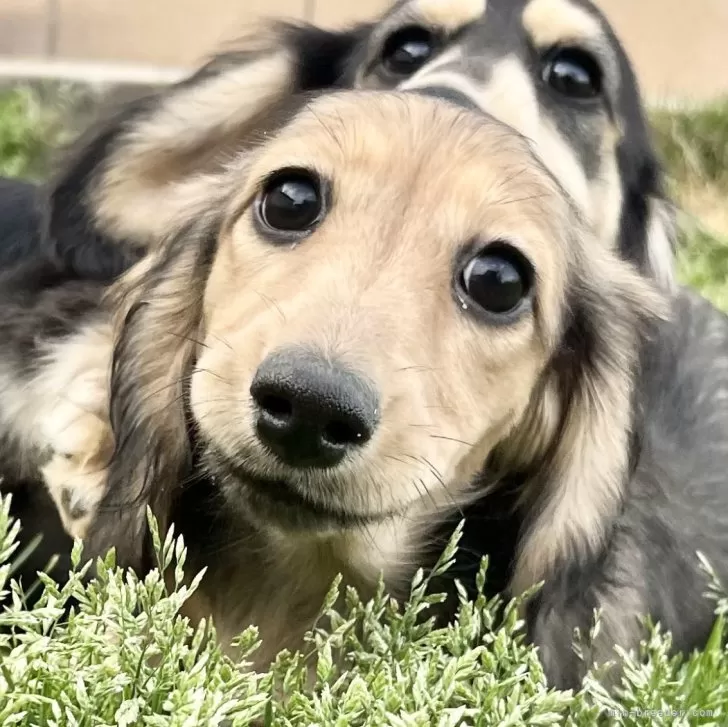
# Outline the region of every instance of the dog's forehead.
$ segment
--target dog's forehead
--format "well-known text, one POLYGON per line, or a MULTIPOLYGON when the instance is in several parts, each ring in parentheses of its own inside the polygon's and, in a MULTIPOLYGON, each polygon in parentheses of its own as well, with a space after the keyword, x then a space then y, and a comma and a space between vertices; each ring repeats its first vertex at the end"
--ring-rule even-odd
POLYGON ((552 176, 541 164, 527 139, 495 117, 479 109, 475 112, 456 103, 426 94, 397 91, 344 90, 315 97, 303 106, 278 133, 272 143, 261 148, 261 157, 265 164, 275 163, 298 164, 315 168, 338 166, 353 169, 357 162, 384 160, 404 168, 430 169, 441 158, 461 157, 470 166, 483 166, 501 170, 523 168, 537 178, 552 176), (477 149, 490 152, 472 157, 471 152, 477 149))

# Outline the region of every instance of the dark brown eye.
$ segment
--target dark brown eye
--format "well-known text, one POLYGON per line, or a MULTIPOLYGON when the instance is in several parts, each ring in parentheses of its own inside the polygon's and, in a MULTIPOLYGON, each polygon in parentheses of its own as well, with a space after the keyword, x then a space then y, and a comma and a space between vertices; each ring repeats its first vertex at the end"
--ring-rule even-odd
POLYGON ((321 182, 311 171, 294 169, 279 171, 270 177, 265 184, 260 198, 259 209, 260 218, 266 227, 274 231, 289 233, 309 232, 320 220, 323 210, 321 182))
POLYGON ((416 26, 410 26, 401 29, 392 34, 385 43, 382 52, 382 63, 386 70, 393 75, 400 76, 409 76, 422 67, 433 54, 435 49, 435 39, 432 33, 424 28, 416 26))
POLYGON ((602 92, 602 71, 596 59, 590 54, 582 50, 574 48, 563 48, 555 51, 548 55, 545 60, 542 73, 543 80, 553 89, 564 96, 575 99, 591 99, 600 96, 602 92))
POLYGON ((514 312, 530 295, 532 274, 530 264, 521 253, 509 246, 499 245, 486 248, 470 259, 462 269, 460 285, 466 298, 463 302, 464 307, 470 302, 487 313, 498 315, 514 312))

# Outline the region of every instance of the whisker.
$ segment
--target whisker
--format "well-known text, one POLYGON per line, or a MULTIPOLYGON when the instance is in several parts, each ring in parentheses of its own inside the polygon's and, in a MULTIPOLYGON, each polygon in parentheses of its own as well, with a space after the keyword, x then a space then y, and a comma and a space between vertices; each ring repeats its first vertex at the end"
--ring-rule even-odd
POLYGON ((450 491, 441 473, 426 457, 422 457, 421 460, 430 470, 433 475, 441 485, 446 496, 461 517, 464 517, 464 513, 462 508, 450 491))
MULTIPOLYGON (((427 467, 430 472, 442 487, 445 495, 455 509, 462 514, 462 508, 453 496, 448 487, 442 475, 434 465, 425 458, 404 453, 403 456, 427 467)), ((429 496, 437 511, 440 507, 431 494, 425 483, 421 481, 426 488, 429 496)))
POLYGON ((548 195, 542 194, 538 194, 536 195, 531 195, 523 197, 503 199, 498 201, 497 205, 502 206, 535 200, 546 199, 548 195))
POLYGON ((307 109, 314 117, 326 132, 334 143, 335 143, 342 152, 344 151, 344 146, 343 148, 342 142, 338 135, 330 128, 330 126, 323 121, 313 107, 309 106, 307 109))
POLYGON ((285 314, 276 301, 262 293, 256 290, 252 291, 261 298, 261 299, 272 307, 274 307, 281 317, 284 322, 288 321, 287 320, 285 314))
POLYGON ((187 383, 191 377, 193 375, 194 371, 191 372, 176 378, 169 383, 151 392, 146 397, 145 401, 165 391, 170 388, 174 387, 181 384, 187 383))
POLYGON ((456 438, 450 437, 443 435, 429 434, 428 436, 434 439, 440 439, 455 442, 461 444, 470 448, 472 448, 476 445, 456 438))
POLYGON ((439 368, 430 367, 418 365, 412 365, 393 370, 395 373, 399 373, 411 371, 420 372, 418 373, 432 372, 440 370, 439 368))
POLYGON ((234 404, 238 404, 242 405, 243 401, 235 397, 215 397, 197 401, 196 404, 203 405, 215 403, 224 403, 228 402, 234 404))
POLYGON ((232 351, 234 351, 234 349, 232 345, 227 341, 221 337, 213 333, 209 332, 208 331, 207 335, 211 336, 227 347, 232 351))
POLYGON ((195 367, 192 371, 176 378, 169 383, 153 391, 147 396, 147 400, 169 389, 182 384, 188 383, 196 372, 204 372, 216 377, 228 385, 233 385, 228 380, 212 371, 209 369, 195 367))
POLYGON ((205 348, 209 348, 209 346, 203 342, 196 339, 192 337, 172 331, 167 331, 172 335, 183 340, 185 340, 205 348))
POLYGON ((385 454, 384 457, 386 459, 390 459, 404 465, 408 464, 403 460, 393 455, 389 455, 385 454))
POLYGON ((218 379, 222 382, 228 385, 232 386, 232 384, 229 380, 217 373, 207 368, 195 368, 191 374, 198 373, 206 373, 218 379))
POLYGON ((432 504, 434 509, 437 511, 439 508, 438 504, 436 500, 432 494, 429 488, 423 479, 420 478, 416 480, 423 487, 428 498, 432 504))
POLYGON ((418 458, 427 466, 438 481, 443 487, 443 488, 447 489, 444 479, 439 471, 428 459, 424 457, 418 458))
POLYGON ((518 171, 513 174, 501 179, 501 181, 497 188, 502 189, 508 186, 517 179, 529 170, 529 167, 523 165, 518 171))

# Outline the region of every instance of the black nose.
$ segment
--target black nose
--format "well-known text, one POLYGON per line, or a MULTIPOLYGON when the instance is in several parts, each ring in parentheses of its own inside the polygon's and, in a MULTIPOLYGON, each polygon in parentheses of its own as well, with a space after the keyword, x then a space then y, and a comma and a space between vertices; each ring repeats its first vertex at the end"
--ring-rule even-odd
POLYGON ((275 352, 266 358, 256 372, 250 391, 257 408, 257 432, 260 439, 277 457, 290 466, 320 468, 332 467, 340 462, 348 452, 362 446, 371 438, 378 422, 378 401, 376 393, 368 383, 354 373, 310 351, 302 349, 286 349, 275 352))

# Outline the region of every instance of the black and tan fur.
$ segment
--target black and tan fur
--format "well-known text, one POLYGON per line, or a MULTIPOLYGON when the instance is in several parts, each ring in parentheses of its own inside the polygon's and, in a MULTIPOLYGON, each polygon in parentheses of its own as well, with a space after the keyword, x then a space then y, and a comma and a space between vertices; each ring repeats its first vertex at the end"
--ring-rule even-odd
MULTIPOLYGON (((111 381, 111 419, 118 446, 110 462, 104 500, 83 534, 91 554, 116 545, 122 562, 144 570, 149 550, 144 509, 149 503, 164 525, 174 521, 185 533, 193 568, 208 566, 197 611, 213 613, 224 643, 252 621, 262 629, 261 666, 283 646, 296 646, 337 571, 367 593, 382 571, 395 594, 404 586, 432 542, 432 525, 521 472, 519 542, 510 556, 510 592, 517 592, 607 549, 612 525, 621 513, 631 458, 634 384, 644 326, 661 311, 661 299, 635 269, 602 245, 555 177, 541 165, 525 140, 486 116, 412 93, 345 92, 323 97, 287 115, 280 131, 269 130, 266 142, 236 156, 217 174, 198 175, 196 204, 178 205, 176 187, 157 200, 174 208, 177 225, 151 243, 146 256, 117 282, 107 303, 118 325, 111 381), (380 420, 372 441, 332 470, 302 470, 283 465, 256 440, 248 389, 259 366, 274 352, 300 346, 367 378, 379 399, 380 420), (491 243, 514 245, 535 269, 533 298, 523 314, 509 322, 483 320, 472 303, 453 292, 456 261, 491 243), (321 225, 294 246, 271 244, 256 226, 254 210, 262 182, 272 171, 293 166, 313 169, 331 184, 330 207, 321 225), (270 478, 287 483, 277 497, 266 493, 270 478)), ((629 646, 639 632, 623 609, 627 593, 616 593, 603 604, 608 611, 606 634, 629 646)), ((571 663, 546 642, 551 628, 539 639, 552 679, 559 682, 571 663)), ((101 310, 78 313, 76 331, 105 325, 101 310)), ((94 304, 98 290, 90 286, 73 294, 94 304)), ((100 435, 99 419, 85 422, 100 435)))
MULTIPOLYGON (((24 204, 3 218, 0 264, 9 264, 23 254, 23 240, 31 258, 39 254, 65 278, 107 284, 143 256, 152 239, 171 230, 179 208, 196 203, 199 172, 218 172, 260 113, 276 115, 291 93, 347 87, 380 89, 398 87, 442 97, 483 110, 530 138, 539 156, 575 200, 601 240, 669 289, 672 285, 672 228, 670 206, 663 193, 660 169, 651 148, 635 79, 627 58, 603 17, 589 3, 564 0, 488 0, 412 0, 398 3, 375 23, 363 24, 345 31, 326 31, 310 26, 275 24, 243 45, 246 49, 220 54, 187 80, 132 103, 83 137, 47 190, 46 205, 28 212, 29 189, 17 192, 24 204), (599 92, 592 98, 578 99, 552 86, 545 74, 557 59, 574 73, 590 70, 598 77, 599 92), (393 70, 392 54, 406 55, 413 42, 423 56, 393 70), (164 195, 174 186, 176 204, 167 207, 164 195), (28 232, 42 215, 39 235, 28 232)), ((14 205, 13 192, 0 188, 2 199, 14 205)), ((64 478, 66 467, 51 470, 64 478)))
POLYGON ((165 184, 181 181, 192 171, 218 168, 246 131, 243 126, 257 106, 279 93, 345 87, 422 89, 468 103, 513 126, 534 142, 541 159, 573 196, 606 244, 615 247, 666 286, 672 283, 672 212, 664 191, 660 167, 653 152, 635 77, 624 51, 602 14, 587 0, 408 0, 397 3, 378 20, 339 32, 307 26, 276 24, 255 33, 236 50, 220 54, 185 81, 129 104, 85 136, 50 187, 44 227, 45 246, 64 259, 72 271, 88 279, 113 276, 142 254, 149 238, 165 227, 154 208, 155 192, 165 184), (595 78, 599 91, 590 98, 579 98, 550 82, 549 69, 559 62, 569 78, 589 71, 595 78), (140 144, 147 144, 148 155, 134 166, 140 144), (390 61, 397 53, 401 61, 395 69, 390 61))
MULTIPOLYGON (((385 87, 396 85, 487 111, 526 134, 547 174, 530 158, 517 175, 544 174, 553 186, 553 205, 566 205, 572 251, 558 325, 553 329, 523 386, 503 386, 517 398, 499 436, 472 449, 454 480, 439 468, 418 474, 437 490, 444 479, 443 533, 413 528, 419 537, 410 543, 410 519, 372 534, 381 562, 371 563, 372 548, 349 533, 324 545, 315 537, 310 549, 268 532, 241 543, 260 555, 275 587, 288 575, 304 576, 290 588, 309 609, 338 568, 364 589, 383 564, 394 589, 427 554, 420 546, 437 544, 448 529, 445 513, 455 495, 479 499, 468 510, 468 551, 492 554, 494 589, 515 593, 544 577, 548 583, 529 617, 531 636, 541 645, 549 676, 555 684, 573 684, 582 671, 569 647, 572 626, 588 627, 592 605, 604 607, 607 623, 595 657, 608 656, 612 641, 633 646, 639 633, 636 614, 646 611, 660 615, 683 636, 679 648, 700 642, 711 619, 692 554, 696 543, 721 562, 725 557, 719 533, 681 533, 672 516, 679 507, 681 478, 655 481, 653 455, 662 438, 671 443, 679 406, 696 407, 703 402, 683 393, 678 402, 652 395, 652 382, 680 374, 689 392, 711 378, 688 362, 709 355, 670 327, 651 349, 641 339, 640 319, 650 316, 654 302, 646 282, 613 256, 615 251, 665 288, 671 287, 669 214, 630 69, 608 28, 589 5, 563 5, 561 14, 517 3, 501 8, 492 0, 476 17, 473 2, 419 4, 416 17, 437 17, 448 43, 408 83, 384 75, 375 62, 377 43, 413 10, 400 5, 379 23, 342 34, 285 28, 261 49, 221 57, 184 84, 132 106, 87 144, 52 189, 41 258, 27 261, 26 278, 14 271, 18 308, 30 308, 20 339, 49 318, 59 318, 50 340, 65 330, 77 334, 79 358, 67 357, 51 345, 46 352, 60 365, 32 371, 44 386, 51 370, 69 408, 50 421, 77 425, 48 429, 55 454, 42 465, 68 529, 86 538, 92 553, 116 544, 125 563, 144 569, 146 554, 144 507, 150 501, 159 516, 199 535, 197 564, 220 563, 220 573, 211 575, 200 610, 214 612, 225 637, 256 615, 255 603, 234 614, 227 610, 235 596, 215 586, 245 575, 243 558, 220 562, 219 552, 229 552, 244 515, 219 494, 231 489, 228 471, 215 460, 197 458, 198 426, 190 433, 184 388, 199 366, 200 317, 218 257, 225 253, 219 234, 232 179, 245 179, 245 149, 263 144, 300 104, 299 92, 340 86, 385 87), (557 41, 586 43, 605 61, 606 94, 588 108, 555 99, 529 78, 534 49, 557 41), (111 420, 118 438, 107 485, 103 467, 112 443, 103 400, 91 396, 105 379, 97 366, 91 388, 74 388, 73 362, 104 354, 99 340, 109 333, 109 318, 95 310, 105 286, 136 261, 110 299, 122 323, 114 359, 111 420), (656 556, 663 568, 690 568, 692 597, 648 576, 656 556), (471 480, 486 458, 488 489, 473 494, 471 480), (35 299, 25 294, 36 265, 46 272, 35 299), (661 519, 644 510, 642 484, 651 501, 665 503, 661 519), (94 486, 67 486, 69 476, 92 479, 94 486), (634 382, 639 357, 651 378, 634 382), (643 410, 662 414, 655 423, 643 410), (98 497, 107 500, 96 514, 98 497)), ((262 620, 271 650, 296 640, 307 619, 293 625, 285 608, 262 620)), ((466 163, 488 164, 488 156, 474 150, 453 176, 430 174, 435 184, 457 190, 468 200, 466 163)), ((400 149, 418 150, 397 137, 387 140, 399 171, 426 168, 434 152, 399 158, 400 149)), ((448 418, 442 409, 443 441, 472 443, 460 429, 484 414, 448 418)), ((725 325, 710 309, 678 293, 677 311, 725 325)), ((695 411, 695 421, 711 420, 711 442, 723 441, 719 411, 695 411)), ((437 111, 428 132, 416 113, 407 117, 410 127, 392 127, 427 138, 437 126, 437 111)), ((474 381, 454 379, 447 399, 472 398, 474 381)), ((268 317, 282 305, 266 286, 252 297, 264 302, 268 317)), ((424 371, 415 385, 435 393, 445 383, 424 371)), ((702 478, 706 491, 719 500, 718 482, 702 478)), ((425 308, 416 310, 432 327, 438 318, 425 308)), ((206 339, 200 361, 220 345, 206 339)), ((401 199, 415 199, 415 188, 403 185, 401 199)), ((23 482, 34 473, 25 471, 9 480, 23 482)), ((471 566, 466 560, 458 564, 464 576, 471 566)), ((21 364, 11 376, 30 374, 21 364)), ((367 219, 383 217, 372 208, 367 219)), ((39 350, 32 334, 31 355, 39 350)), ((438 332, 429 327, 420 340, 438 332)))

